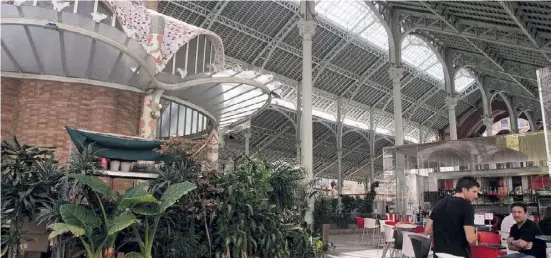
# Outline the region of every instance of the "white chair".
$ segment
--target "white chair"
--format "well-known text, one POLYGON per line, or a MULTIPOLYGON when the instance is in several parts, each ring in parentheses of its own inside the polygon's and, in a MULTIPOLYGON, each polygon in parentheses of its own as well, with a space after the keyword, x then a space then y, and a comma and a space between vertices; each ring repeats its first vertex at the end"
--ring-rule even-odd
POLYGON ((361 240, 363 244, 364 240, 364 237, 366 230, 372 230, 372 244, 374 240, 374 236, 378 230, 378 226, 376 225, 377 221, 376 219, 368 218, 364 218, 364 227, 362 235, 362 239, 361 240))
POLYGON ((409 236, 415 233, 411 232, 403 231, 405 232, 402 232, 403 237, 403 241, 402 252, 403 256, 410 257, 415 257, 415 255, 411 240, 409 236))
POLYGON ((378 256, 378 251, 380 244, 383 248, 385 245, 385 239, 384 230, 384 226, 388 220, 378 220, 379 224, 379 230, 380 234, 378 235, 380 236, 377 240, 377 244, 376 248, 377 250, 377 254, 378 256))
POLYGON ((392 248, 391 256, 394 252, 394 247, 391 245, 393 245, 395 241, 394 236, 394 231, 393 226, 388 225, 384 224, 383 226, 384 230, 383 233, 384 231, 385 246, 383 250, 383 254, 382 257, 386 257, 386 253, 387 253, 389 248, 392 248))

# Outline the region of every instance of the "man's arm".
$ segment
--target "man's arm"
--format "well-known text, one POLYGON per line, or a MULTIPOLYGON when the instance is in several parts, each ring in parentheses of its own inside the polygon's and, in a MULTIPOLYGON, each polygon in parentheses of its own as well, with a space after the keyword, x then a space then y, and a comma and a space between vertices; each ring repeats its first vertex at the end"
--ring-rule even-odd
POLYGON ((531 242, 529 242, 520 238, 517 240, 512 239, 514 238, 510 238, 506 240, 509 245, 509 247, 511 250, 518 251, 522 249, 530 249, 531 245, 531 242))
POLYGON ((520 248, 513 245, 512 243, 514 240, 514 238, 513 237, 509 237, 506 241, 508 246, 508 249, 514 251, 519 251, 520 249, 520 248))
POLYGON ((474 210, 471 204, 465 205, 464 210, 465 211, 463 215, 463 225, 466 237, 467 240, 469 244, 473 244, 477 239, 477 237, 474 225, 474 210))
POLYGON ((427 224, 426 224, 424 233, 429 235, 433 235, 433 223, 432 219, 428 219, 427 224))

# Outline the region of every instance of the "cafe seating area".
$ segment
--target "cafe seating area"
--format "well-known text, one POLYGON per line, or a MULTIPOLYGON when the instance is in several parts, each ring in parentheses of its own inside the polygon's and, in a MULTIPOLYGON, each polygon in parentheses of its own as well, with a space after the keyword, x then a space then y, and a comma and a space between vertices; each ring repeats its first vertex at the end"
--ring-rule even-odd
MULTIPOLYGON (((328 256, 331 257, 340 257, 351 258, 355 257, 374 258, 402 257, 415 258, 427 258, 434 257, 432 238, 424 233, 424 226, 422 222, 418 223, 411 221, 406 218, 402 221, 398 215, 388 214, 383 221, 372 218, 368 218, 356 217, 356 230, 352 241, 350 236, 342 235, 331 235, 329 240, 339 246, 345 245, 340 242, 348 242, 342 251, 337 250, 338 256, 328 256), (355 247, 353 251, 349 251, 351 248, 349 243, 353 243, 355 247)), ((508 250, 505 240, 509 233, 502 232, 491 232, 482 227, 477 230, 477 242, 471 246, 471 250, 472 258, 497 258, 505 254, 515 253, 515 251, 508 250)), ((444 254, 436 255, 440 258, 457 258, 444 254)), ((551 254, 551 248, 548 248, 548 255, 551 254)))

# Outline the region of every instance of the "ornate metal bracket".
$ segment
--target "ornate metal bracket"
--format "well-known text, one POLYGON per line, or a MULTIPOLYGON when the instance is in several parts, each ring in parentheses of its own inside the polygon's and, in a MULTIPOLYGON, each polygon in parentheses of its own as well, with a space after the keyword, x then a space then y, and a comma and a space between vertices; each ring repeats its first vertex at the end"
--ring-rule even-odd
POLYGON ((156 119, 160 117, 161 115, 162 106, 160 103, 161 97, 164 92, 164 90, 160 89, 155 89, 150 93, 149 94, 150 96, 152 101, 151 110, 152 108, 151 115, 152 117, 156 119))

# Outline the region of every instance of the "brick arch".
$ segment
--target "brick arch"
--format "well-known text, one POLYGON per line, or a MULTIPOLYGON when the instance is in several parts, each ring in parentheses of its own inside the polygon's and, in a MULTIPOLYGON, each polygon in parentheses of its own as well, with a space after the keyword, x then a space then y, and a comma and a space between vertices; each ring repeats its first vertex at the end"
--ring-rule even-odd
MULTIPOLYGON (((468 137, 471 130, 475 126, 481 121, 484 112, 482 107, 474 112, 466 115, 468 117, 462 117, 457 120, 463 121, 458 127, 457 131, 458 133, 458 139, 463 139, 468 137)), ((491 103, 492 107, 493 114, 500 113, 494 117, 494 122, 509 116, 507 107, 505 103, 501 101, 495 101, 491 103), (500 111, 504 111, 501 114, 500 111)))

